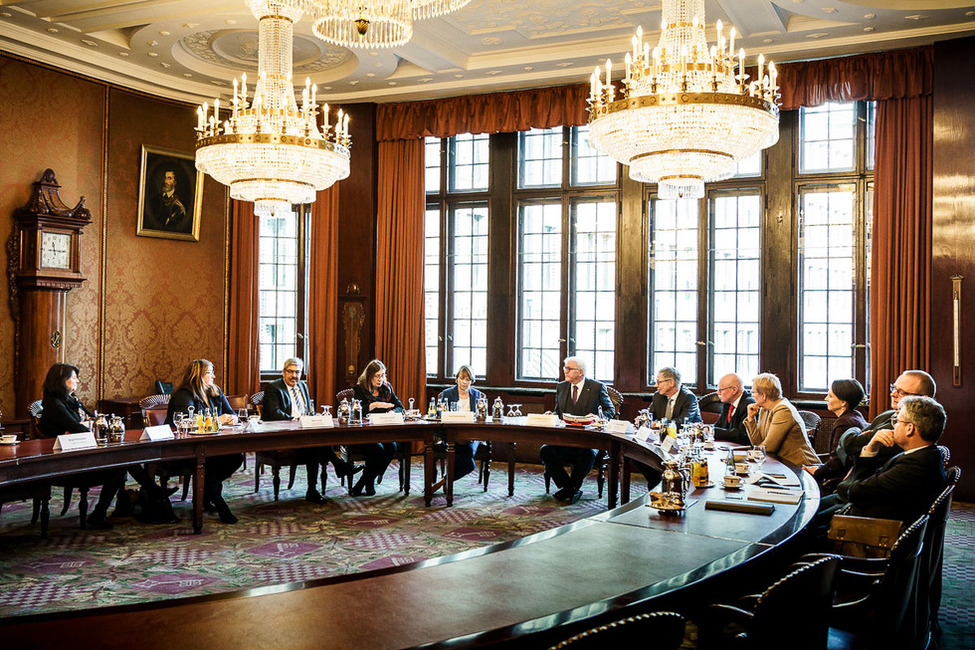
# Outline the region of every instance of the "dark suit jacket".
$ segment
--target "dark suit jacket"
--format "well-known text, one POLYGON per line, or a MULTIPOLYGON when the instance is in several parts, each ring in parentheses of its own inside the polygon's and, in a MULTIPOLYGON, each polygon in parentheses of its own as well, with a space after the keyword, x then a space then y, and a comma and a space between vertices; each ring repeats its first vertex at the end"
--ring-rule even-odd
POLYGON ((401 413, 405 412, 405 409, 389 383, 385 383, 380 387, 378 396, 373 396, 370 392, 365 390, 357 383, 354 387, 354 397, 362 402, 362 408, 363 416, 373 413, 382 413, 390 411, 397 411, 401 413), (394 406, 391 408, 379 408, 370 410, 369 404, 376 401, 392 403, 394 406))
POLYGON ((876 458, 855 458, 854 479, 846 498, 852 505, 849 515, 901 520, 909 525, 928 510, 945 485, 944 465, 941 454, 935 444, 909 453, 899 453, 882 465, 876 458), (878 473, 876 467, 882 467, 878 473))
POLYGON ((567 381, 560 382, 556 388, 556 396, 555 413, 560 416, 567 414, 581 416, 589 414, 598 414, 598 410, 601 406, 604 416, 610 419, 615 418, 616 412, 605 386, 600 382, 586 378, 581 389, 576 403, 572 404, 571 383, 567 381))
MULTIPOLYGON (((262 420, 271 421, 288 420, 292 419, 292 397, 289 388, 283 378, 270 382, 265 389, 265 394, 262 409, 262 420)), ((307 409, 310 404, 310 398, 307 385, 304 381, 299 380, 297 386, 307 409)))
MULTIPOLYGON (((440 398, 446 399, 448 403, 459 401, 459 390, 457 386, 453 386, 442 391, 439 395, 440 398)), ((469 393, 470 411, 476 411, 477 400, 484 394, 482 392, 470 386, 469 393)))
MULTIPOLYGON (((696 423, 703 422, 696 397, 687 387, 681 386, 677 395, 671 419, 675 421, 678 427, 685 423, 696 423)), ((665 418, 668 398, 658 392, 653 395, 650 408, 653 418, 657 420, 665 418)))
POLYGON ((221 390, 217 388, 218 395, 210 397, 210 404, 196 398, 190 389, 186 387, 180 387, 172 394, 168 406, 166 424, 174 425, 174 415, 179 412, 186 412, 189 406, 193 406, 195 410, 194 415, 199 415, 209 408, 215 411, 217 415, 236 414, 221 390))
MULTIPOLYGON (((837 447, 837 458, 843 463, 847 471, 853 467, 854 460, 858 458, 862 449, 872 438, 877 431, 894 428, 891 420, 895 412, 894 410, 889 410, 880 414, 861 432, 850 430, 840 436, 840 441, 837 447)), ((879 468, 901 450, 897 446, 882 448, 878 454, 875 467, 879 468)), ((850 472, 837 486, 836 492, 844 498, 855 478, 854 473, 850 472)))
POLYGON ((747 405, 754 403, 754 399, 745 391, 738 403, 738 407, 732 415, 730 425, 728 421, 728 416, 731 404, 722 403, 722 409, 718 419, 714 426, 715 439, 732 442, 741 445, 751 445, 750 440, 743 423, 747 415, 747 405))
POLYGON ((39 433, 43 438, 53 438, 66 433, 82 433, 90 430, 83 423, 79 408, 90 417, 92 413, 74 396, 69 394, 66 398, 50 393, 45 393, 42 403, 42 411, 38 425, 39 433))

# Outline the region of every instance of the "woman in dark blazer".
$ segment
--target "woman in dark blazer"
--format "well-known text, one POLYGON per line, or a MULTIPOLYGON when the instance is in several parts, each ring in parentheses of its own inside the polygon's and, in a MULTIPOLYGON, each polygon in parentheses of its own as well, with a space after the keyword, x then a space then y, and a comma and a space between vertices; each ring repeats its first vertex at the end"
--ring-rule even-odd
MULTIPOLYGON (((386 367, 379 359, 374 359, 366 366, 354 388, 354 398, 361 401, 364 415, 393 411, 404 412, 404 407, 386 379, 386 367)), ((365 457, 365 468, 362 476, 350 490, 352 496, 366 495, 371 496, 375 495, 375 480, 384 473, 397 450, 397 442, 355 445, 348 446, 350 451, 361 454, 365 457)))
POLYGON ((835 483, 848 472, 845 459, 841 459, 838 454, 839 438, 853 427, 861 431, 867 427, 867 422, 857 408, 863 400, 865 392, 861 384, 855 379, 840 379, 833 381, 825 401, 828 410, 837 416, 833 423, 829 438, 830 456, 824 464, 804 466, 815 477, 825 495, 835 490, 835 483))
MULTIPOLYGON (((40 436, 44 438, 53 438, 66 433, 84 433, 90 430, 83 422, 93 415, 76 396, 75 392, 79 385, 78 368, 70 364, 56 363, 49 369, 43 385, 42 411, 38 425, 40 436)), ((126 469, 99 470, 84 475, 91 484, 102 484, 97 504, 87 518, 87 527, 102 529, 111 529, 112 525, 107 519, 107 511, 116 495, 125 483, 126 469)))
MULTIPOLYGON (((169 402, 166 423, 173 425, 176 413, 185 412, 192 405, 196 414, 202 414, 208 408, 215 414, 220 423, 231 424, 236 423, 236 415, 224 394, 214 383, 214 371, 212 363, 204 359, 198 359, 191 362, 187 367, 180 386, 172 395, 169 402)), ((204 491, 205 507, 217 512, 221 521, 230 524, 236 523, 238 519, 230 510, 222 496, 223 481, 230 477, 244 462, 243 454, 231 454, 206 458, 205 462, 204 491)))
MULTIPOLYGON (((456 402, 458 411, 476 411, 477 401, 484 396, 482 392, 471 387, 474 380, 474 373, 468 365, 462 365, 455 375, 456 385, 441 392, 438 398, 447 400, 449 409, 456 402)), ((454 480, 458 479, 472 472, 476 468, 473 458, 480 441, 462 442, 458 441, 455 445, 455 459, 454 480)))

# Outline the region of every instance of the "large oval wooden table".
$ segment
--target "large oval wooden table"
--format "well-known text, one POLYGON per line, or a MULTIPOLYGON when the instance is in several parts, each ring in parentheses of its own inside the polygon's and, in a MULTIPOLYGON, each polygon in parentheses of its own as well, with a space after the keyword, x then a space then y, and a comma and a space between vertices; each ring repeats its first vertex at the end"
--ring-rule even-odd
MULTIPOLYGON (((71 639, 85 639, 102 648, 243 648, 247 647, 332 648, 473 647, 496 643, 525 647, 539 647, 596 624, 635 613, 696 603, 746 576, 760 575, 777 548, 795 537, 810 521, 819 502, 819 490, 806 472, 768 458, 764 470, 798 477, 805 493, 797 505, 776 504, 771 516, 705 509, 705 500, 727 500, 738 495, 716 487, 691 491, 683 515, 663 515, 644 505, 643 498, 581 521, 512 542, 391 569, 202 597, 48 615, 11 618, 0 622, 0 638, 4 647, 62 647, 71 639)), ((246 450, 312 446, 369 440, 423 441, 426 448, 426 497, 433 475, 434 438, 542 441, 607 449, 612 454, 610 484, 615 485, 620 458, 628 458, 659 465, 660 449, 629 436, 566 428, 549 429, 518 425, 453 425, 411 424, 388 427, 340 427, 328 430, 300 430, 289 424, 273 424, 258 432, 187 438, 159 443, 128 443, 88 453, 55 454, 33 445, 49 445, 50 441, 20 444, 16 453, 0 451, 0 486, 56 475, 88 463, 99 468, 155 459, 188 458, 246 450)), ((723 450, 710 454, 712 475, 723 473, 723 450)))

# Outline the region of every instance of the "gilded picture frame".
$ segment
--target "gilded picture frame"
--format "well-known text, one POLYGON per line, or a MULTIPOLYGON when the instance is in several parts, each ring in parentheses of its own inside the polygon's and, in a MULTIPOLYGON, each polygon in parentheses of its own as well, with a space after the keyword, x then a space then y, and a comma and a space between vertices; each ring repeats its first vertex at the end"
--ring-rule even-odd
POLYGON ((137 236, 171 239, 198 242, 201 216, 203 184, 203 174, 195 169, 194 155, 166 149, 142 145, 137 227, 137 236))

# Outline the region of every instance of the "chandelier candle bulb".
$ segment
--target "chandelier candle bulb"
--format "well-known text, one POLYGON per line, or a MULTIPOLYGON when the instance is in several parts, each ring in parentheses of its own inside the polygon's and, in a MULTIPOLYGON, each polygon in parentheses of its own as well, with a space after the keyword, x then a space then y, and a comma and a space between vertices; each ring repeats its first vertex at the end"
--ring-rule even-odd
POLYGON ((601 70, 597 67, 590 79, 589 117, 591 146, 627 166, 632 180, 658 184, 659 199, 703 198, 704 184, 734 175, 737 163, 778 141, 777 73, 770 61, 766 80, 764 55, 759 59, 760 75, 751 84, 745 71, 744 50, 736 51, 738 31, 731 25, 715 24, 717 38, 713 45, 707 42, 708 29, 704 13, 705 0, 662 0, 660 37, 655 45, 644 42, 642 28, 638 28, 624 57, 625 72, 619 100, 614 97, 611 60, 606 62, 605 89, 601 70))

